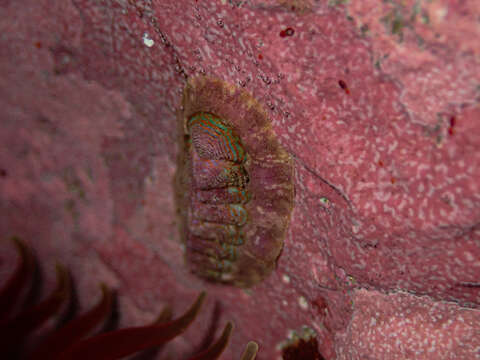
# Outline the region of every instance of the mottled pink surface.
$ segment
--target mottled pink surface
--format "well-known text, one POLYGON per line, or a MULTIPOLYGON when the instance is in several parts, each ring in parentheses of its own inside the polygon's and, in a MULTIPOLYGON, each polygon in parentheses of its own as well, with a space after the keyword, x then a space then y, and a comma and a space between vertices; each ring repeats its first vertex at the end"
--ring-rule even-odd
MULTIPOLYGON (((201 344, 216 302, 221 308, 220 327, 230 318, 236 325, 234 336, 222 359, 237 359, 248 339, 259 341, 259 360, 276 359, 289 331, 308 326, 317 331, 321 354, 328 359, 480 359, 480 29, 478 0, 392 1, 363 0, 297 1, 275 1, 137 0, 0 0, 0 214, 1 236, 21 235, 34 249, 47 271, 46 278, 53 279, 53 261, 63 261, 74 273, 82 306, 88 307, 99 297, 98 282, 104 281, 118 289, 122 325, 143 324, 154 318, 165 303, 172 303, 177 314, 183 311, 202 288, 210 294, 200 320, 164 350, 180 360, 201 344), (176 112, 186 78, 203 73, 244 87, 268 109, 278 139, 295 160, 295 208, 277 271, 263 283, 249 290, 206 284, 187 272, 183 262, 172 191, 176 162, 176 112), (292 36, 279 36, 288 27, 295 29, 292 36)), ((0 252, 2 280, 13 263, 11 248, 3 241, 0 252)))
POLYGON ((477 326, 480 322, 480 313, 471 309, 459 308, 456 304, 443 302, 436 302, 427 297, 417 297, 401 292, 395 294, 387 295, 374 291, 362 290, 357 290, 354 297, 355 309, 347 331, 337 338, 338 342, 337 351, 338 359, 473 359, 478 358, 480 348, 478 342, 480 335, 480 330, 477 326))

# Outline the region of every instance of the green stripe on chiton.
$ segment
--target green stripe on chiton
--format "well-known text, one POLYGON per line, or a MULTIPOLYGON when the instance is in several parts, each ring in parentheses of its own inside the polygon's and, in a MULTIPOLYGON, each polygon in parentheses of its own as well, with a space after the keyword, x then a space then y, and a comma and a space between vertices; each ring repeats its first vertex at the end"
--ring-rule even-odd
POLYGON ((188 121, 188 127, 192 140, 195 151, 203 158, 209 159, 228 160, 233 162, 240 163, 245 160, 245 152, 240 142, 240 139, 233 134, 232 129, 225 125, 220 118, 210 113, 204 112, 199 112, 190 117, 188 121))
POLYGON ((193 273, 205 279, 246 287, 256 284, 271 273, 280 254, 293 205, 293 168, 291 158, 279 145, 272 131, 265 110, 246 92, 219 80, 201 77, 190 80, 185 89, 179 118, 180 148, 176 181, 176 197, 179 211, 181 236, 185 246, 186 261, 193 273))

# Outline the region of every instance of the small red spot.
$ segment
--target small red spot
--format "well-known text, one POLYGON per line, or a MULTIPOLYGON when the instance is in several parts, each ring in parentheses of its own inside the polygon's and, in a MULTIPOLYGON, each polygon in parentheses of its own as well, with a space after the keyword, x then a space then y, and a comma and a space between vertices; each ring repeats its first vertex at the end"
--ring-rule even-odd
POLYGON ((328 304, 324 297, 320 296, 313 302, 313 303, 314 308, 316 309, 319 315, 323 317, 326 315, 326 311, 328 307, 328 304))
POLYGON ((449 126, 448 131, 449 135, 453 135, 455 132, 454 128, 456 124, 456 118, 455 116, 451 116, 449 119, 450 127, 449 126))
POLYGON ((284 38, 285 37, 289 36, 293 36, 294 32, 294 29, 290 27, 289 27, 285 29, 280 32, 280 37, 284 38))
POLYGON ((384 163, 380 160, 379 159, 378 164, 381 168, 382 167, 384 166, 384 163))
POLYGON ((34 43, 35 47, 37 47, 39 49, 43 48, 42 47, 42 43, 38 41, 36 43, 35 41, 35 45, 34 43))
POLYGON ((261 54, 259 54, 258 57, 259 60, 262 60, 263 59, 263 55, 261 54))
POLYGON ((317 305, 319 309, 323 310, 323 309, 327 308, 327 304, 326 300, 322 297, 320 296, 316 301, 316 305, 317 305))
POLYGON ((396 179, 392 177, 391 179, 391 183, 394 184, 396 183, 396 179))
POLYGON ((347 85, 344 80, 339 80, 338 83, 340 87, 344 90, 347 95, 351 94, 350 93, 349 89, 348 89, 347 85))
POLYGON ((456 125, 456 120, 455 116, 451 116, 450 119, 450 126, 453 127, 456 125))

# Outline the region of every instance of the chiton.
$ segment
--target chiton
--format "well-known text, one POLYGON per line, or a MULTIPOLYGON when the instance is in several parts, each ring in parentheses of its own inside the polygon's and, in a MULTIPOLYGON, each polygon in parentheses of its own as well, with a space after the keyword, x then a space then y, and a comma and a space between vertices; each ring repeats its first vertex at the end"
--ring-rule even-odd
POLYGON ((278 143, 271 128, 267 114, 257 101, 247 92, 221 80, 205 77, 198 77, 189 80, 184 90, 181 108, 178 113, 180 140, 180 147, 176 180, 176 190, 181 236, 185 246, 186 261, 193 273, 206 279, 242 287, 249 287, 261 281, 273 271, 283 246, 283 241, 293 206, 293 165, 291 157, 278 143))

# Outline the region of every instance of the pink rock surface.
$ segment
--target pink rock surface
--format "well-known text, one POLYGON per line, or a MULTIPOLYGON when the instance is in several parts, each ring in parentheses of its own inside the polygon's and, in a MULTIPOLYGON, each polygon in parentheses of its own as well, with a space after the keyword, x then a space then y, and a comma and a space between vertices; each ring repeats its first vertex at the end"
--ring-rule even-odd
MULTIPOLYGON (((202 288, 210 295, 201 317, 185 335, 171 343, 164 352, 180 360, 201 344, 216 305, 221 306, 220 327, 230 318, 236 325, 234 336, 222 359, 237 359, 248 339, 259 341, 259 360, 276 359, 289 332, 305 325, 317 331, 320 350, 326 359, 480 359, 480 121, 479 1, 387 1, 366 0, 338 1, 189 1, 0 0, 0 143, 0 230, 4 237, 19 235, 33 247, 51 279, 53 262, 59 259, 73 271, 82 307, 88 307, 99 297, 98 282, 104 281, 118 289, 122 325, 143 324, 153 319, 167 302, 180 314, 202 288), (249 291, 205 283, 186 271, 176 221, 173 187, 177 151, 176 112, 187 76, 211 75, 245 88, 267 108, 279 141, 295 159, 295 208, 276 273, 249 291)), ((2 264, 13 264, 11 248, 2 242, 2 264)), ((2 280, 9 273, 1 268, 2 280)))
POLYGON ((342 338, 338 338, 337 354, 339 359, 472 359, 480 357, 480 331, 478 327, 480 320, 480 314, 476 311, 469 309, 458 309, 457 304, 433 301, 429 298, 416 296, 402 292, 394 294, 386 295, 375 291, 357 290, 354 295, 355 309, 348 330, 342 338))

